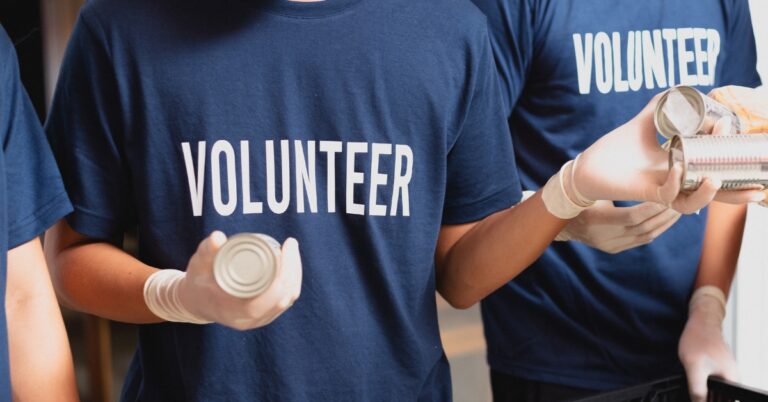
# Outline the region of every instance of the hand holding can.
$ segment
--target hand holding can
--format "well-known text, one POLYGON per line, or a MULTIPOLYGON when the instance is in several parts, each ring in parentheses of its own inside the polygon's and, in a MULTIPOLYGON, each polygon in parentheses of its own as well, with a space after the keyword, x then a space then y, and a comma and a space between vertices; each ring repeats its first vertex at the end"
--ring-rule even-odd
POLYGON ((256 235, 233 236, 233 241, 227 246, 227 237, 222 232, 215 232, 202 241, 190 260, 186 272, 171 269, 161 270, 152 275, 145 283, 144 296, 147 306, 155 315, 168 321, 201 324, 214 322, 239 330, 246 330, 264 326, 270 323, 290 308, 300 295, 302 279, 302 266, 298 242, 292 238, 287 239, 279 251, 275 241, 256 235), (226 251, 220 258, 218 273, 214 271, 214 263, 221 249, 226 251), (255 238, 264 248, 253 248, 251 243, 255 238))

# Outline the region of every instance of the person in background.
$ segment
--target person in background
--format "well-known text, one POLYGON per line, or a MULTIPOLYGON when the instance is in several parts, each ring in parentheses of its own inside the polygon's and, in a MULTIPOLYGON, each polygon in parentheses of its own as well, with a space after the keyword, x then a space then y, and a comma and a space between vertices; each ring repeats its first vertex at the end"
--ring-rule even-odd
MULTIPOLYGON (((655 200, 691 213, 715 197, 719 185, 708 180, 696 194, 679 194, 681 170, 668 168, 667 154, 657 146, 652 120, 653 103, 584 153, 531 199, 511 209, 520 199, 519 180, 507 170, 514 162, 485 19, 468 1, 449 0, 440 4, 419 0, 232 1, 146 0, 91 0, 83 7, 68 48, 46 129, 76 211, 48 231, 46 248, 60 298, 77 309, 108 318, 140 324, 139 346, 123 390, 124 401, 445 401, 451 399, 449 371, 437 328, 435 289, 456 305, 470 304, 502 285, 530 264, 573 216, 598 199, 655 200), (236 300, 215 286, 210 264, 226 235, 254 231, 289 240, 283 246, 283 275, 262 296, 236 300), (126 227, 138 228, 139 258, 126 254, 119 246, 126 227), (622 167, 612 164, 615 154, 624 155, 622 167)), ((742 201, 765 194, 744 192, 742 201)))
MULTIPOLYGON (((555 401, 621 387, 687 371, 691 393, 697 401, 705 397, 707 375, 737 379, 736 364, 721 335, 725 302, 735 270, 746 213, 745 207, 713 203, 707 212, 682 217, 673 210, 655 203, 633 204, 598 202, 569 224, 533 267, 481 303, 495 401, 555 401)), ((488 18, 519 173, 525 190, 538 190, 565 160, 572 159, 604 132, 619 126, 656 93, 677 85, 690 85, 704 92, 723 85, 760 86, 748 1, 734 0, 677 1, 473 0, 488 18)))
POLYGON ((37 116, 21 82, 15 50, 5 31, 0 26, 0 158, 0 294, 6 302, 0 313, 0 401, 78 401, 72 358, 62 317, 50 279, 39 235, 55 222, 72 210, 57 168, 37 116))

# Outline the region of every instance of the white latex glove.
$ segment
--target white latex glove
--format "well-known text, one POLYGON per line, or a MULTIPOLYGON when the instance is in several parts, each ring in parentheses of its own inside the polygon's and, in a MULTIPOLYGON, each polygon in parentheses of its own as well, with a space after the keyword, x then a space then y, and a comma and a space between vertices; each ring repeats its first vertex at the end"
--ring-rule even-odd
MULTIPOLYGON (((573 168, 573 186, 588 200, 610 200, 649 201, 663 204, 683 213, 694 213, 715 199, 723 202, 739 204, 762 201, 766 195, 761 191, 753 190, 717 192, 722 184, 706 178, 697 190, 691 193, 681 193, 682 166, 676 165, 670 170, 669 165, 669 154, 660 147, 656 137, 656 131, 653 120, 653 112, 659 97, 657 95, 635 118, 604 136, 583 152, 573 168)), ((724 131, 727 126, 726 122, 719 122, 715 129, 715 134, 724 131)))
POLYGON ((302 279, 302 265, 297 241, 292 238, 287 239, 282 246, 281 264, 273 282, 265 292, 253 298, 240 298, 229 295, 220 288, 214 279, 213 264, 215 255, 226 241, 226 236, 220 232, 215 232, 201 242, 189 262, 186 273, 174 270, 162 270, 150 277, 145 286, 145 299, 149 308, 161 318, 171 321, 198 323, 215 322, 239 330, 246 330, 264 326, 270 323, 293 305, 300 295, 302 279))
POLYGON ((737 364, 722 335, 722 323, 725 316, 725 296, 719 288, 712 286, 706 286, 698 289, 691 298, 689 309, 689 317, 679 342, 679 357, 685 368, 692 402, 705 402, 707 395, 707 377, 714 375, 732 381, 738 381, 739 374, 737 364))
POLYGON ((681 214, 661 204, 648 202, 629 207, 617 207, 610 201, 598 201, 593 205, 585 210, 569 223, 557 237, 555 241, 566 241, 575 240, 607 253, 614 254, 650 243, 667 230, 680 218, 681 214))

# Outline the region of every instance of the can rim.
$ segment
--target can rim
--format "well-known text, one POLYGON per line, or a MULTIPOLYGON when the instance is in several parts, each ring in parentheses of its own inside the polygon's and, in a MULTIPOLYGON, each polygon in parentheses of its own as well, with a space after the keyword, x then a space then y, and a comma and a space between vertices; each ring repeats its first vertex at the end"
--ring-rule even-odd
POLYGON ((214 259, 213 267, 214 279, 222 290, 235 297, 246 298, 256 297, 264 292, 272 283, 277 275, 279 267, 280 252, 279 243, 271 237, 262 234, 252 233, 241 233, 230 237, 217 253, 214 259), (239 253, 245 251, 255 253, 267 271, 265 276, 251 283, 245 283, 238 281, 233 275, 227 274, 232 259, 239 253))
POLYGON ((675 135, 671 140, 669 150, 669 169, 671 170, 676 162, 681 162, 682 172, 680 180, 680 186, 681 190, 691 190, 685 188, 685 183, 687 175, 687 169, 688 163, 685 150, 684 151, 685 142, 682 135, 675 135))
POLYGON ((686 99, 693 99, 696 105, 692 105, 697 111, 699 115, 699 121, 694 134, 698 133, 703 126, 705 118, 703 113, 701 112, 704 108, 704 101, 701 96, 707 96, 690 86, 679 85, 668 89, 663 93, 656 106, 654 113, 654 123, 658 132, 666 139, 671 139, 677 135, 685 136, 685 134, 680 132, 670 121, 663 112, 663 108, 667 101, 671 91, 676 90, 680 92, 686 99))

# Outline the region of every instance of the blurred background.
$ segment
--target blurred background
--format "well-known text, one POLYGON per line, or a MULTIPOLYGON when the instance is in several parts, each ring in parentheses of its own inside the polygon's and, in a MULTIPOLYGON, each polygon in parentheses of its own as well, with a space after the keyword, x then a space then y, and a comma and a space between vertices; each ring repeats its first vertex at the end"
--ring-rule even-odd
MULTIPOLYGON (((725 331, 740 365, 743 383, 768 390, 768 267, 768 262, 763 251, 768 235, 768 208, 750 207, 748 220, 738 274, 734 284, 725 331)), ((20 60, 23 81, 42 119, 45 115, 62 56, 78 11, 84 0, 0 0, 0 21, 16 45, 20 60)), ((116 323, 65 310, 65 319, 75 359, 79 388, 84 402, 116 401, 136 343, 136 328, 131 325, 116 323)), ((463 311, 454 310, 438 297, 438 306, 443 342, 452 367, 455 401, 491 401, 487 366, 485 362, 485 345, 478 307, 463 311)), ((759 22, 768 20, 768 0, 749 0, 757 39, 759 71, 764 80, 768 80, 768 25, 759 22)), ((130 237, 126 242, 126 249, 136 248, 130 237)))

